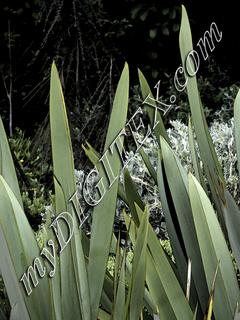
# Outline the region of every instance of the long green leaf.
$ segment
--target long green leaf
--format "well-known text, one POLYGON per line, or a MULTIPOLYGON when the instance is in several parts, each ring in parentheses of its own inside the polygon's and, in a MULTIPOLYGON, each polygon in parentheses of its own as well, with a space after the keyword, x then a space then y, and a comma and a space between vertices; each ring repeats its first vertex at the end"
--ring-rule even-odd
POLYGON ((191 204, 196 232, 200 248, 209 291, 211 291, 213 278, 218 264, 219 262, 219 267, 215 284, 214 311, 216 319, 222 320, 229 319, 233 319, 236 306, 240 298, 238 285, 231 257, 223 234, 215 213, 207 196, 198 181, 190 173, 189 180, 189 191, 191 204))
POLYGON ((139 319, 143 306, 143 301, 145 282, 146 274, 147 252, 147 248, 148 226, 148 214, 146 210, 145 210, 140 221, 140 225, 138 230, 136 242, 134 248, 133 268, 132 273, 131 293, 130 304, 130 312, 129 319, 132 320, 139 319))
MULTIPOLYGON (((192 319, 193 315, 187 300, 182 289, 168 260, 164 251, 151 226, 149 224, 148 241, 147 270, 146 275, 146 282, 153 300, 157 306, 157 312, 162 320, 173 319, 192 319)), ((134 244, 136 240, 134 235, 136 227, 133 222, 130 225, 130 219, 125 215, 126 226, 129 227, 131 240, 134 244)), ((140 221, 143 214, 142 210, 137 205, 136 207, 140 221)))
POLYGON ((198 157, 198 156, 197 152, 193 135, 193 130, 190 116, 189 119, 189 123, 188 127, 189 135, 189 146, 191 154, 192 161, 195 175, 203 187, 205 191, 207 191, 206 182, 205 184, 204 178, 198 157))
POLYGON ((171 245, 173 252, 174 258, 176 261, 177 267, 179 271, 179 279, 182 286, 186 292, 187 267, 187 259, 184 244, 182 239, 179 225, 177 222, 177 217, 173 202, 166 179, 164 176, 162 161, 161 156, 159 151, 158 158, 158 168, 157 172, 159 193, 160 193, 160 197, 165 219, 166 221, 166 225, 169 237, 171 240, 171 245))
MULTIPOLYGON (((63 251, 60 256, 61 280, 61 304, 63 312, 63 318, 74 319, 77 313, 85 319, 91 319, 90 296, 88 284, 87 272, 83 252, 81 241, 81 234, 78 227, 79 223, 73 208, 69 201, 76 191, 74 169, 73 154, 65 106, 60 80, 55 64, 53 63, 51 71, 50 94, 50 119, 51 133, 52 151, 53 165, 56 200, 56 210, 57 214, 66 211, 73 215, 74 229, 73 237, 68 245, 63 251), (73 296, 76 302, 72 304, 68 303, 69 296, 73 296)), ((68 236, 68 231, 64 229, 65 240, 68 236)))
POLYGON ((7 139, 6 135, 1 118, 0 119, 0 173, 4 178, 8 184, 18 200, 22 208, 23 208, 22 200, 21 196, 18 182, 14 165, 11 153, 7 139))
MULTIPOLYGON (((204 165, 204 169, 207 175, 208 180, 214 201, 216 205, 219 218, 221 222, 223 229, 225 226, 222 209, 223 191, 223 187, 225 183, 222 171, 216 155, 207 125, 200 98, 197 84, 196 75, 191 77, 187 76, 185 70, 185 76, 187 79, 187 92, 195 131, 201 157, 204 165)), ((182 17, 179 38, 180 49, 181 53, 182 65, 185 66, 187 56, 193 49, 191 32, 188 18, 186 10, 184 6, 182 6, 182 17)), ((190 63, 193 64, 193 61, 190 60, 190 63)), ((194 70, 195 66, 192 66, 193 71, 194 70)))
POLYGON ((117 284, 118 284, 116 292, 116 297, 114 305, 114 309, 113 318, 115 320, 122 320, 123 318, 123 314, 125 306, 125 293, 126 289, 125 282, 125 255, 122 260, 118 282, 117 284))
MULTIPOLYGON (((97 316, 99 304, 104 278, 112 236, 112 231, 115 213, 119 179, 118 177, 121 166, 121 160, 116 149, 113 154, 114 155, 109 156, 112 169, 117 178, 111 187, 106 193, 100 203, 94 208, 91 236, 88 271, 91 302, 92 317, 94 320, 97 316)), ((106 152, 117 136, 125 126, 127 116, 129 89, 129 75, 128 66, 126 63, 118 84, 113 104, 104 150, 106 152)), ((100 168, 99 172, 100 176, 106 179, 103 168, 100 168)))
POLYGON ((240 268, 240 245, 239 247, 240 241, 240 211, 237 205, 228 190, 225 190, 225 196, 226 202, 223 208, 224 216, 229 239, 234 256, 235 257, 238 268, 240 268))
POLYGON ((160 143, 159 138, 161 134, 170 145, 170 141, 168 136, 161 116, 159 111, 157 110, 156 115, 155 112, 155 107, 157 107, 154 97, 148 84, 146 79, 143 74, 140 70, 138 70, 138 74, 140 85, 140 86, 143 99, 144 101, 149 94, 151 98, 152 98, 151 103, 154 107, 152 107, 147 104, 145 104, 145 106, 153 129, 156 120, 157 125, 156 126, 153 131, 154 131, 156 137, 159 144, 160 146, 160 143))
POLYGON ((161 137, 161 142, 163 161, 167 179, 176 212, 179 225, 184 243, 185 249, 187 253, 187 257, 191 259, 192 263, 192 272, 193 278, 199 298, 201 305, 203 311, 207 305, 208 293, 201 255, 193 219, 188 192, 187 176, 179 161, 165 140, 161 137))
POLYGON ((20 280, 27 268, 32 265, 34 259, 39 257, 40 252, 32 230, 22 209, 17 199, 2 176, 0 176, 0 240, 1 244, 0 249, 0 267, 2 275, 11 305, 18 305, 19 315, 23 320, 31 318, 39 320, 43 318, 47 319, 51 315, 51 311, 49 303, 50 299, 47 274, 44 278, 39 279, 37 287, 32 289, 32 293, 28 297, 20 280))
POLYGON ((240 90, 239 90, 234 102, 234 134, 236 147, 238 163, 238 174, 240 174, 240 90))
POLYGON ((157 182, 157 176, 156 171, 151 163, 149 158, 145 152, 143 148, 142 146, 139 150, 139 152, 150 175, 154 180, 156 184, 157 182))

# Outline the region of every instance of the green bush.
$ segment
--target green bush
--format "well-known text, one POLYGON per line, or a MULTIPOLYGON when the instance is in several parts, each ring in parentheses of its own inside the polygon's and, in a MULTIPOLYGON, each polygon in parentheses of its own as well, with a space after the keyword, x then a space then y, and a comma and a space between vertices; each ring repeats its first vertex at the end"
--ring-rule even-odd
POLYGON ((42 149, 40 145, 36 153, 32 153, 33 146, 30 138, 26 138, 22 130, 17 127, 14 134, 9 140, 10 149, 12 153, 17 174, 24 208, 33 228, 37 229, 41 221, 43 215, 45 211, 45 207, 51 203, 52 186, 48 184, 48 177, 51 173, 51 167, 44 162, 42 149))

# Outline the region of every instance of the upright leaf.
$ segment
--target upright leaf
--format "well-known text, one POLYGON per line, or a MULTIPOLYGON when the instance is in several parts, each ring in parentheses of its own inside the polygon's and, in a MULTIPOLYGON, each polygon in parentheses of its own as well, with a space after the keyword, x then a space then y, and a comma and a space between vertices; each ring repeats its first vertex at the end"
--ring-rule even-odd
POLYGON ((197 239, 195 227, 192 214, 188 191, 187 176, 180 163, 180 162, 166 142, 161 137, 161 143, 163 160, 166 176, 173 201, 182 237, 187 255, 187 258, 190 258, 192 262, 192 274, 202 309, 204 311, 207 305, 208 293, 202 259, 199 246, 197 239))
MULTIPOLYGON (((118 190, 119 174, 121 166, 121 161, 117 150, 115 149, 112 155, 109 155, 112 170, 117 178, 111 187, 106 192, 100 203, 94 208, 93 213, 89 259, 88 272, 90 292, 92 317, 94 320, 97 316, 98 310, 107 262, 112 235, 112 231, 115 213, 117 196, 118 190)), ((125 65, 119 81, 114 99, 107 135, 104 150, 105 153, 124 127, 126 122, 128 105, 129 87, 129 73, 128 66, 126 63, 125 65)), ((105 178, 105 186, 106 184, 106 179, 104 170, 101 166, 99 170, 100 177, 105 178)))
POLYGON ((147 104, 145 104, 150 121, 154 132, 158 142, 160 143, 159 138, 161 134, 170 145, 170 143, 163 121, 160 112, 156 109, 157 105, 156 101, 147 82, 147 81, 143 74, 140 70, 138 70, 138 74, 140 85, 142 96, 144 101, 149 95, 151 99, 151 103, 152 107, 147 104))
POLYGON ((234 134, 236 147, 238 163, 238 173, 240 176, 240 90, 239 90, 235 99, 234 104, 234 134))
POLYGON ((117 288, 116 293, 116 297, 113 310, 113 319, 116 320, 122 320, 123 318, 124 311, 125 305, 125 293, 126 289, 125 280, 125 256, 124 256, 121 262, 120 273, 118 276, 119 277, 116 282, 117 288))
MULTIPOLYGON (((81 241, 81 236, 79 228, 79 222, 76 217, 73 207, 70 203, 70 199, 76 193, 76 188, 74 170, 73 154, 65 106, 61 85, 57 70, 55 64, 53 63, 51 71, 50 94, 50 116, 51 136, 54 179, 56 198, 56 210, 57 214, 64 212, 68 212, 72 215, 73 223, 73 235, 70 242, 60 255, 61 281, 61 305, 63 312, 63 318, 75 319, 76 314, 81 314, 86 319, 91 319, 91 313, 88 282, 86 267, 81 241), (73 296, 76 302, 72 304, 68 303, 69 296, 73 296)), ((68 239, 68 230, 63 231, 65 239, 68 239)))
POLYGON ((198 181, 191 174, 189 177, 189 191, 191 204, 196 232, 200 248, 209 291, 212 289, 212 284, 218 263, 219 267, 216 279, 215 288, 215 292, 213 308, 216 319, 222 320, 229 319, 233 319, 236 306, 240 298, 238 285, 231 257, 222 231, 214 211, 208 198, 198 181))
POLYGON ((131 294, 130 303, 130 310, 129 319, 132 320, 139 319, 143 306, 143 301, 145 282, 146 274, 147 252, 147 247, 148 225, 148 214, 146 209, 141 219, 140 224, 137 235, 136 243, 134 247, 133 269, 132 272, 131 294))
POLYGON ((198 144, 201 157, 208 180, 214 201, 217 207, 217 212, 223 228, 225 227, 222 209, 223 193, 223 188, 225 183, 221 168, 216 155, 207 125, 198 90, 196 75, 194 76, 188 76, 185 67, 186 63, 191 64, 192 70, 196 70, 192 60, 187 58, 188 55, 193 49, 191 32, 188 18, 186 10, 184 6, 182 6, 182 16, 179 40, 182 63, 184 69, 184 73, 187 83, 187 91, 192 117, 194 127, 198 144))
POLYGON ((193 135, 193 130, 190 116, 189 118, 189 123, 188 127, 189 135, 189 144, 191 155, 194 171, 195 175, 201 184, 205 191, 207 191, 207 189, 206 185, 202 171, 199 160, 197 152, 193 135))
MULTIPOLYGON (((192 319, 193 315, 187 300, 181 287, 169 262, 163 249, 152 228, 149 223, 148 230, 148 244, 147 259, 146 282, 153 300, 157 307, 157 309, 154 313, 158 313, 162 320, 174 319, 178 320, 185 319, 192 319)), ((131 220, 125 215, 126 224, 129 228, 131 241, 135 244, 136 241, 135 236, 135 230, 136 226, 132 220, 131 220)), ((136 208, 140 221, 143 214, 142 210, 137 205, 136 208)))
MULTIPOLYGON (((32 230, 22 209, 17 199, 5 180, 1 175, 0 177, 0 255, 0 267, 2 275, 8 294, 9 299, 12 307, 18 305, 19 315, 23 320, 28 319, 38 320, 51 317, 51 307, 49 303, 50 299, 48 281, 47 275, 38 279, 38 284, 35 289, 30 281, 30 286, 32 286, 32 292, 28 297, 25 291, 23 285, 20 281, 23 275, 32 264, 35 258, 39 257, 40 252, 32 230)), ((35 274, 38 278, 38 273, 35 274)))
POLYGON ((21 196, 18 182, 14 165, 12 157, 7 138, 1 118, 0 119, 0 173, 4 178, 8 184, 15 195, 22 208, 23 208, 22 200, 21 196))

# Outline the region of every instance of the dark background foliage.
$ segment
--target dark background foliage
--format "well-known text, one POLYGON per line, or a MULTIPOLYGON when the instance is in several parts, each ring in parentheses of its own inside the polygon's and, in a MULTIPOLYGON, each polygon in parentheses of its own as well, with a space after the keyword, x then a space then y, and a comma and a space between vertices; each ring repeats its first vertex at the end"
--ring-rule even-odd
MULTIPOLYGON (((128 61, 131 68, 131 84, 136 84, 136 71, 138 67, 144 72, 152 86, 161 79, 163 95, 171 91, 173 74, 180 63, 178 38, 181 10, 181 2, 176 0, 171 1, 105 0, 52 0, 12 1, 2 0, 0 7, 0 69, 1 73, 0 86, 0 113, 9 132, 9 116, 12 114, 12 127, 19 127, 33 138, 33 146, 43 146, 46 153, 49 148, 48 111, 49 74, 52 61, 56 61, 59 69, 70 120, 74 146, 74 150, 78 152, 78 159, 85 159, 81 149, 81 145, 86 139, 99 150, 102 149, 106 127, 118 78, 124 62, 128 61), (12 112, 9 111, 11 105, 12 112)), ((184 4, 188 10, 195 44, 214 20, 223 34, 223 39, 211 55, 211 60, 201 63, 199 75, 203 77, 203 103, 212 108, 212 97, 217 97, 219 88, 229 87, 238 81, 239 60, 237 46, 237 39, 232 38, 237 35, 237 12, 231 5, 220 2, 214 8, 199 2, 185 0, 184 4)))

